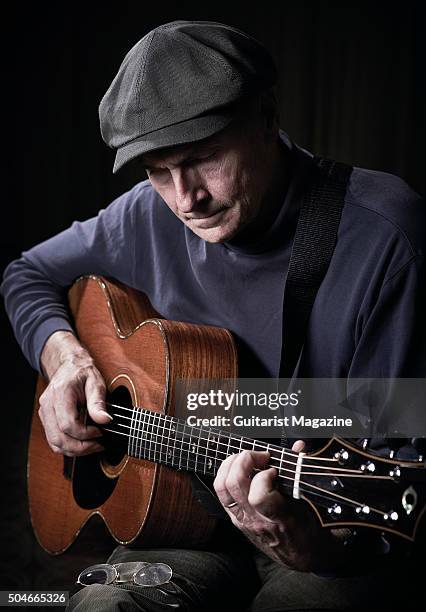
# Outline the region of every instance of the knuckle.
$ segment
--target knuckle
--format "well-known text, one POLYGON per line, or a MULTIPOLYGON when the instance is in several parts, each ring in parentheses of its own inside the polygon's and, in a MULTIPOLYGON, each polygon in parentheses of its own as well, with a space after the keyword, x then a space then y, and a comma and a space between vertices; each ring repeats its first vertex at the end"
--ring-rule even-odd
POLYGON ((220 496, 225 493, 227 492, 227 490, 223 481, 223 480, 218 481, 216 478, 213 484, 214 489, 218 496, 220 496))
POLYGON ((44 394, 40 396, 39 401, 39 406, 41 410, 46 410, 47 408, 50 404, 50 397, 45 394, 44 394))
POLYGON ((62 398, 68 393, 70 388, 69 383, 68 381, 68 383, 64 380, 52 380, 51 385, 51 393, 54 398, 62 398))
POLYGON ((247 463, 252 462, 252 451, 245 449, 240 453, 240 457, 242 462, 247 463))
POLYGON ((53 446, 56 447, 61 448, 62 441, 61 437, 56 434, 54 434, 49 436, 49 440, 48 440, 51 447, 53 446))
POLYGON ((234 480, 229 481, 227 480, 226 484, 226 488, 230 495, 234 498, 236 498, 240 493, 241 489, 238 483, 234 480))

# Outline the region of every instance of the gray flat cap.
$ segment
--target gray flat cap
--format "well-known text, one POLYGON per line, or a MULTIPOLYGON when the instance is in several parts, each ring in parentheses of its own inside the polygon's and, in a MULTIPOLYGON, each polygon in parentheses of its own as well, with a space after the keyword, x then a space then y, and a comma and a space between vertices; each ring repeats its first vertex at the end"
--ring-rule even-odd
POLYGON ((268 51, 253 38, 233 27, 215 22, 181 20, 159 26, 144 36, 127 54, 107 92, 100 103, 99 112, 102 137, 109 146, 117 149, 114 167, 114 173, 127 162, 144 153, 162 148, 203 139, 217 132, 230 123, 235 116, 238 104, 256 93, 273 86, 276 80, 276 68, 268 51))

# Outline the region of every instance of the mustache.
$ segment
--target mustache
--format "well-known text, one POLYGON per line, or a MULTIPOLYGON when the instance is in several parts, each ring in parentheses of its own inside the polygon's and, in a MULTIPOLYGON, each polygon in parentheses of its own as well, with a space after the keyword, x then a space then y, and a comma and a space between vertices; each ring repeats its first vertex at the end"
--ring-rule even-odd
POLYGON ((223 204, 216 205, 212 208, 204 207, 204 211, 200 206, 200 210, 194 212, 191 214, 184 215, 186 220, 191 220, 204 219, 213 216, 218 213, 230 208, 230 204, 221 203, 223 204))

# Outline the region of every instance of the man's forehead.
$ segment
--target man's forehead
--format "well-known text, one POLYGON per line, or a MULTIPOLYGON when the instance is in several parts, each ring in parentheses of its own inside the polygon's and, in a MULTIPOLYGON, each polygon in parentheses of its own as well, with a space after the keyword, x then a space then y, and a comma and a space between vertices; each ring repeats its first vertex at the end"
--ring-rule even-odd
POLYGON ((169 163, 173 165, 178 164, 185 159, 205 151, 218 144, 219 140, 218 136, 215 134, 200 141, 166 147, 152 152, 146 153, 141 156, 141 161, 143 165, 148 167, 162 162, 165 163, 169 163))

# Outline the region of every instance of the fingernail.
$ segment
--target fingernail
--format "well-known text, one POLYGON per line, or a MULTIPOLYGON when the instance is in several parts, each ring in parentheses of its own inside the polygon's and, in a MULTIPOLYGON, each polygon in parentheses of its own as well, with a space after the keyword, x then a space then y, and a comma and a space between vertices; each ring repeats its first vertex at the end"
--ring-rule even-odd
POLYGON ((98 412, 100 412, 100 414, 107 416, 112 422, 113 418, 108 412, 102 410, 98 412))

